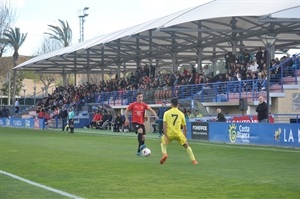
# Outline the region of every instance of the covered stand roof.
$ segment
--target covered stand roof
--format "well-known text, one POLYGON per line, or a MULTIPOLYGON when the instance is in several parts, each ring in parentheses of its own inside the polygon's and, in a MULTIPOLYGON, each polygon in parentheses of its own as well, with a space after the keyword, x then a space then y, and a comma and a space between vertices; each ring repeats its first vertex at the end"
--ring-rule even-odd
POLYGON ((151 59, 152 64, 159 67, 164 66, 172 66, 172 62, 178 64, 187 63, 197 64, 198 56, 203 60, 210 60, 214 58, 224 57, 226 53, 240 47, 246 48, 250 51, 257 51, 259 47, 263 47, 261 36, 268 34, 276 37, 276 49, 284 49, 299 48, 300 44, 300 0, 262 0, 252 1, 216 0, 205 4, 187 9, 125 29, 101 36, 52 52, 33 58, 15 67, 15 69, 30 70, 43 73, 75 73, 79 74, 107 72, 114 71, 120 67, 121 71, 136 69, 137 63, 148 64, 151 59))

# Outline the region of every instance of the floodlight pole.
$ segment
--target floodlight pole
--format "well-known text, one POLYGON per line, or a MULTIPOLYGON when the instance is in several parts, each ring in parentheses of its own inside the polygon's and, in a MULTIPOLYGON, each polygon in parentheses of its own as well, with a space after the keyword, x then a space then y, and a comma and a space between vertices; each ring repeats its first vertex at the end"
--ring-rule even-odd
POLYGON ((84 27, 85 17, 89 16, 88 15, 86 12, 89 8, 90 7, 86 7, 83 9, 78 11, 78 15, 80 24, 79 23, 80 27, 80 37, 79 42, 85 41, 84 40, 84 27))
MULTIPOLYGON (((270 52, 272 47, 275 43, 277 38, 267 35, 261 38, 267 50, 267 64, 266 62, 267 70, 267 83, 266 87, 267 95, 267 108, 268 116, 270 113, 270 75, 271 63, 270 65, 271 58, 271 54, 270 52)), ((269 115, 268 117, 268 123, 269 121, 269 115)))
POLYGON ((7 75, 8 79, 8 104, 10 107, 11 103, 11 74, 9 71, 7 75))
POLYGON ((34 107, 36 104, 36 88, 37 90, 36 84, 36 80, 34 77, 34 88, 33 86, 34 92, 33 91, 34 97, 34 107))
POLYGON ((25 88, 23 88, 24 96, 24 107, 26 104, 26 95, 25 94, 27 89, 25 88))
POLYGON ((3 103, 3 101, 2 97, 3 99, 3 92, 1 91, 0 106, 1 105, 3 105, 2 101, 3 103))

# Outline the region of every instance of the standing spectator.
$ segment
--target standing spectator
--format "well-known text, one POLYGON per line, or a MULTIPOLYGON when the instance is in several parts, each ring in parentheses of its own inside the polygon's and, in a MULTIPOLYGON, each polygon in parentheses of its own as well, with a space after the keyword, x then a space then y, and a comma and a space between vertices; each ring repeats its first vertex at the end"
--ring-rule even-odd
POLYGON ((225 68, 228 70, 230 68, 231 64, 236 62, 236 58, 235 55, 232 54, 232 52, 228 52, 225 56, 225 60, 226 64, 225 68))
POLYGON ((218 107, 217 112, 218 113, 216 121, 219 122, 226 122, 226 119, 223 113, 222 112, 221 108, 219 108, 218 107))
POLYGON ((70 131, 70 133, 74 133, 74 119, 75 115, 72 107, 69 108, 68 119, 70 131))
POLYGON ((258 122, 261 123, 268 123, 268 106, 264 100, 264 97, 263 96, 259 96, 259 104, 256 109, 258 122))
POLYGON ((186 122, 184 114, 178 109, 179 104, 177 98, 173 98, 172 100, 171 98, 171 109, 165 112, 163 120, 164 124, 163 128, 164 130, 164 134, 162 138, 161 139, 161 150, 163 155, 160 161, 160 165, 164 163, 168 157, 167 152, 167 146, 171 141, 176 140, 177 140, 179 144, 183 146, 186 150, 191 160, 193 165, 197 165, 198 164, 197 160, 196 160, 192 150, 187 141, 186 137, 186 133, 187 129, 186 126, 186 122), (183 133, 181 129, 182 129, 183 127, 183 133))
POLYGON ((19 103, 18 99, 16 99, 15 104, 15 114, 18 114, 19 112, 19 103))
POLYGON ((9 108, 8 110, 6 107, 7 106, 3 106, 1 113, 2 111, 2 117, 4 118, 8 118, 10 114, 9 108))
POLYGON ((256 58, 256 63, 259 64, 261 63, 261 60, 263 60, 263 54, 262 49, 260 46, 259 49, 255 56, 256 58))
POLYGON ((64 105, 60 111, 59 115, 61 119, 62 123, 62 131, 64 131, 65 127, 67 124, 68 112, 66 106, 64 105))
POLYGON ((145 142, 145 136, 146 132, 145 128, 144 123, 145 110, 149 110, 155 117, 155 119, 158 119, 156 112, 147 104, 143 102, 143 96, 142 92, 137 92, 136 97, 137 98, 136 102, 131 103, 127 108, 125 112, 125 125, 127 125, 129 124, 128 113, 130 110, 132 113, 132 125, 137 135, 138 140, 138 144, 137 155, 142 156, 141 150, 142 150, 146 147, 145 142))
POLYGON ((158 112, 157 114, 159 118, 158 123, 159 132, 159 136, 160 138, 163 134, 163 117, 165 112, 167 111, 166 102, 163 101, 161 105, 161 107, 159 107, 158 112))
POLYGON ((124 120, 123 122, 123 118, 121 114, 122 113, 118 113, 115 119, 114 128, 114 132, 120 132, 120 130, 122 127, 124 120))
POLYGON ((151 78, 154 78, 155 76, 155 71, 156 69, 151 63, 150 68, 150 74, 151 78))

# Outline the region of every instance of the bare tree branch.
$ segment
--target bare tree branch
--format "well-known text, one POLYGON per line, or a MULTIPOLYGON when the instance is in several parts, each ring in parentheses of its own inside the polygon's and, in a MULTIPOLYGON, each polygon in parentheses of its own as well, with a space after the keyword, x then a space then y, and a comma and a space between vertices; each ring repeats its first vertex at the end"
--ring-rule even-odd
POLYGON ((8 30, 14 23, 16 18, 16 11, 14 7, 12 5, 10 0, 1 0, 0 3, 0 56, 1 58, 3 54, 7 45, 7 43, 3 36, 4 32, 8 30))
MULTIPOLYGON (((63 47, 61 45, 57 40, 53 40, 46 37, 44 37, 39 48, 37 49, 35 53, 36 55, 40 55, 54 51, 59 49, 63 47)), ((39 80, 43 83, 45 90, 46 94, 48 93, 48 89, 51 84, 55 83, 56 80, 59 79, 59 75, 51 74, 43 74, 39 73, 38 76, 39 76, 39 80)))

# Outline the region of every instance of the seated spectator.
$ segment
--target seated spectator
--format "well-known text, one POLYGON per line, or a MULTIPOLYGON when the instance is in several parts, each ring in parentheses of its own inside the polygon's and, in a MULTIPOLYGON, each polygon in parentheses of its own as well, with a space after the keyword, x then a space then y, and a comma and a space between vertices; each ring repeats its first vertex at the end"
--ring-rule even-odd
POLYGON ((212 70, 207 66, 209 65, 205 65, 203 71, 203 77, 206 78, 212 78, 213 74, 212 70))
POLYGON ((258 66, 253 60, 252 62, 248 62, 247 65, 248 72, 255 73, 259 72, 258 71, 258 66))
POLYGON ((38 119, 44 119, 45 113, 45 109, 42 109, 36 113, 38 113, 38 119))
POLYGON ((199 112, 200 111, 196 109, 195 112, 195 116, 196 118, 203 117, 203 115, 199 112))
POLYGON ((279 64, 274 66, 276 67, 272 69, 274 70, 271 71, 270 78, 270 85, 271 85, 275 83, 281 84, 281 74, 282 66, 279 64))
POLYGON ((46 111, 45 110, 43 118, 45 122, 45 125, 48 125, 48 121, 50 120, 50 116, 48 112, 46 111))
POLYGON ((83 128, 92 128, 98 126, 100 126, 100 124, 102 121, 102 116, 99 110, 97 111, 96 111, 94 115, 92 120, 89 125, 88 125, 83 128))
POLYGON ((257 83, 256 81, 257 85, 258 91, 265 90, 266 88, 266 77, 264 77, 262 72, 259 72, 257 78, 257 83))
POLYGON ((106 129, 109 125, 111 125, 113 118, 112 114, 111 114, 109 110, 105 115, 105 118, 103 118, 103 122, 100 128, 100 129, 104 130, 102 129, 106 129))
POLYGON ((187 114, 188 118, 194 118, 195 117, 194 114, 192 114, 190 110, 187 110, 187 114))

